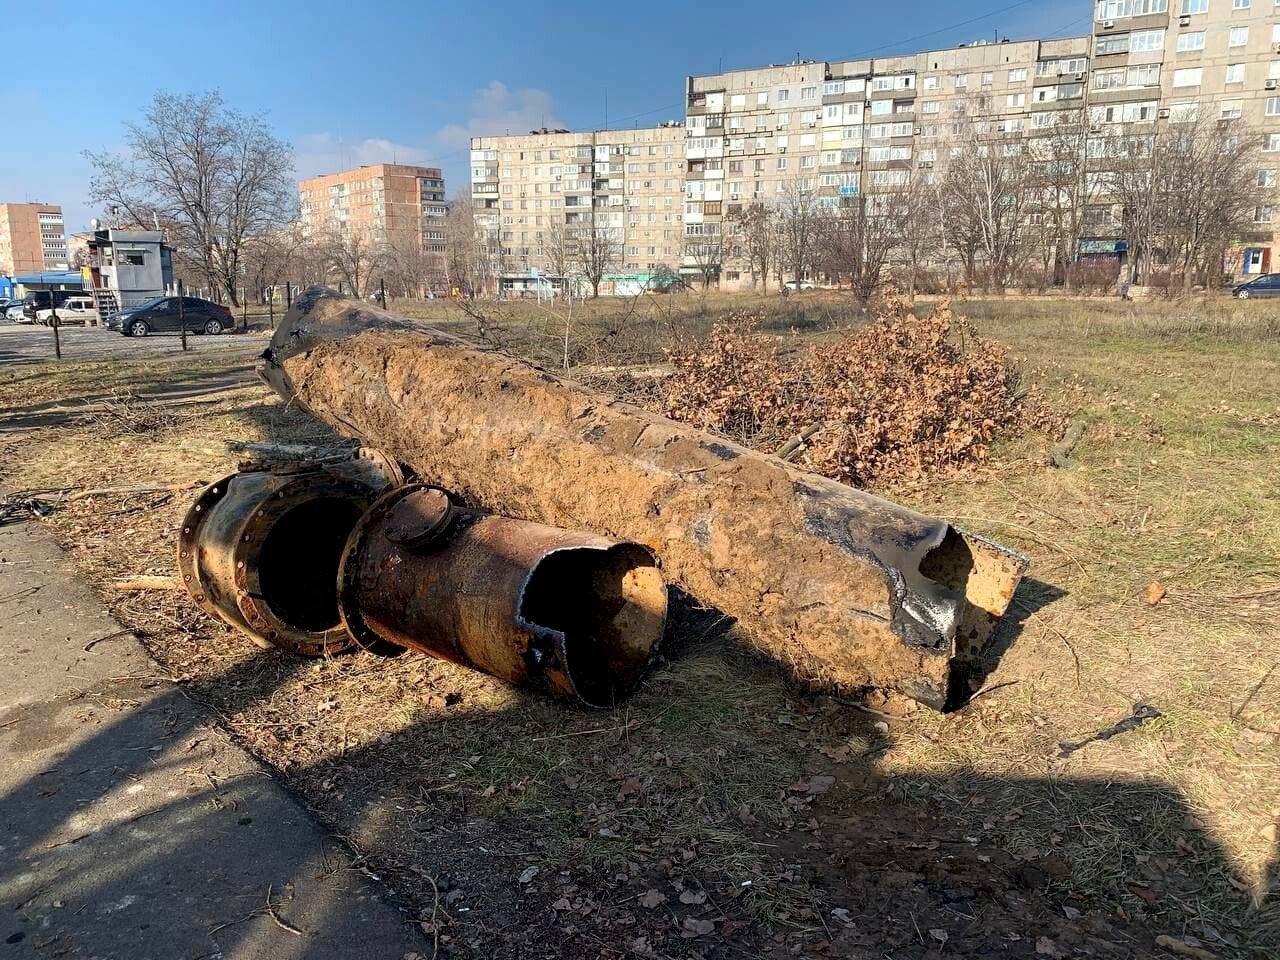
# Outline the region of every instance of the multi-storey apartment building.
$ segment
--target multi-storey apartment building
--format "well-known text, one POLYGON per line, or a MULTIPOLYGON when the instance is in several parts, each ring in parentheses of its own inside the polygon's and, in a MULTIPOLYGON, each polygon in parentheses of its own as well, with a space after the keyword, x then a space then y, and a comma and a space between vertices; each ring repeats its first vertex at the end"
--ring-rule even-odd
MULTIPOLYGON (((755 282, 734 236, 736 216, 752 203, 771 203, 794 189, 834 207, 889 192, 916 176, 927 182, 960 140, 975 131, 1023 142, 1032 154, 1043 158, 1061 129, 1079 130, 1082 154, 1114 134, 1153 131, 1206 114, 1224 120, 1241 119, 1263 138, 1263 154, 1280 156, 1280 0, 1097 0, 1091 35, 1064 39, 986 42, 887 58, 799 62, 686 77, 682 182, 673 198, 668 177, 652 182, 656 208, 678 205, 683 245, 668 244, 652 244, 660 262, 679 261, 685 273, 698 274, 701 249, 717 249, 721 285, 732 288, 755 282)), ((525 169, 551 141, 541 137, 484 137, 473 142, 473 191, 479 205, 491 202, 504 253, 531 264, 537 260, 537 225, 522 230, 520 201, 532 198, 525 169)), ((1086 236, 1066 255, 1122 253, 1113 223, 1120 212, 1086 190, 1079 193, 1086 236)), ((1238 269, 1248 273, 1270 269, 1272 206, 1263 203, 1256 212, 1261 238, 1244 249, 1238 269)), ((594 145, 619 133, 557 133, 551 136, 599 157, 594 145)), ((1259 186, 1276 184, 1277 170, 1262 169, 1259 186)))
MULTIPOLYGON (((733 235, 735 216, 750 202, 768 202, 792 189, 814 193, 821 203, 833 206, 900 187, 915 170, 930 170, 971 119, 981 116, 992 133, 1032 135, 1052 129, 1063 112, 1083 110, 1085 102, 1088 38, 1058 40, 982 43, 897 57, 828 62, 815 61, 691 77, 686 79, 689 180, 686 184, 686 232, 691 238, 733 235)), ((722 287, 751 284, 749 267, 730 240, 723 243, 722 287)))
POLYGON ((301 218, 304 231, 309 237, 322 238, 328 235, 361 232, 369 241, 394 247, 404 244, 415 244, 426 253, 444 253, 445 184, 439 168, 392 164, 375 164, 299 181, 301 218))
POLYGON ((0 275, 10 276, 35 273, 47 270, 65 271, 68 265, 68 252, 61 206, 39 203, 0 203, 0 275))
MULTIPOLYGON (((1119 125, 1168 125, 1190 122, 1202 117, 1226 121, 1241 120, 1263 138, 1262 153, 1268 161, 1258 173, 1260 186, 1275 186, 1280 162, 1280 17, 1280 5, 1273 0, 1098 0, 1095 9, 1092 74, 1089 95, 1090 119, 1095 129, 1119 125)), ((1274 246, 1272 205, 1262 204, 1256 209, 1257 239, 1243 249, 1238 267, 1241 273, 1268 272, 1274 246)))
POLYGON ((522 136, 474 137, 471 144, 472 196, 476 222, 492 237, 491 247, 499 257, 498 273, 515 276, 535 272, 558 277, 570 272, 585 231, 593 231, 612 248, 609 258, 612 273, 646 271, 662 264, 676 266, 683 252, 680 194, 685 180, 685 132, 680 124, 668 124, 649 128, 572 133, 562 130, 538 130, 522 136))

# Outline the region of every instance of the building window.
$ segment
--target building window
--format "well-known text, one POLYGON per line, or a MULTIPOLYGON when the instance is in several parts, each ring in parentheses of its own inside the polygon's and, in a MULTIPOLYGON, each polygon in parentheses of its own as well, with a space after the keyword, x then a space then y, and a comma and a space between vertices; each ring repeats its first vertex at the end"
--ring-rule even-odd
POLYGON ((1280 152, 1280 133, 1269 133, 1264 135, 1263 144, 1263 148, 1264 152, 1280 152))
POLYGON ((1251 8, 1251 0, 1233 0, 1232 7, 1235 10, 1246 10, 1251 8))
POLYGON ((123 264, 130 266, 145 266, 145 254, 140 251, 135 252, 125 252, 123 256, 123 264))
POLYGON ((1183 15, 1202 14, 1207 12, 1209 0, 1181 0, 1181 6, 1180 13, 1183 15))
POLYGON ((1228 47, 1245 46, 1248 42, 1249 28, 1247 27, 1234 27, 1230 29, 1228 43, 1228 47))
POLYGON ((1229 64, 1226 68, 1224 81, 1226 84, 1243 83, 1245 79, 1245 68, 1244 64, 1229 64))
POLYGON ((1136 31, 1130 34, 1129 52, 1149 52, 1164 49, 1165 29, 1156 29, 1154 30, 1136 31))
POLYGON ((1199 51, 1204 50, 1206 33, 1205 31, 1195 31, 1180 34, 1177 39, 1176 46, 1176 50, 1180 52, 1199 51))
POLYGON ((1242 101, 1238 100, 1225 100, 1221 102, 1219 119, 1230 120, 1239 119, 1242 114, 1242 101))
POLYGON ((1265 102, 1265 115, 1271 117, 1280 116, 1280 97, 1268 97, 1265 102))
POLYGON ((1268 205, 1263 205, 1255 208, 1254 217, 1254 221, 1258 223, 1271 223, 1273 214, 1272 207, 1268 205))
POLYGON ((1197 86, 1201 85, 1202 68, 1187 68, 1175 70, 1173 76, 1173 87, 1179 87, 1197 86))
POLYGON ((1096 11, 1096 20, 1103 21, 1167 12, 1168 0, 1098 0, 1096 11))
POLYGON ((1025 82, 1027 78, 1027 70, 1024 68, 1017 68, 1008 71, 1008 83, 1016 83, 1025 82))
POLYGON ((1262 169, 1257 171, 1256 182, 1258 187, 1267 188, 1273 188, 1276 184, 1276 174, 1275 170, 1269 169, 1262 169))

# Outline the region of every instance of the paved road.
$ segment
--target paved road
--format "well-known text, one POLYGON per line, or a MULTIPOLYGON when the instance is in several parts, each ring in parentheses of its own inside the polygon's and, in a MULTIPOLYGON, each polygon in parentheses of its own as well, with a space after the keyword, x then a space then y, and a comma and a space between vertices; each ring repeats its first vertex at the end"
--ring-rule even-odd
MULTIPOLYGON (((0 789, 0 958, 90 960, 260 960, 399 960, 409 954, 431 955, 415 924, 384 899, 378 885, 350 865, 352 858, 253 759, 225 738, 213 719, 160 676, 140 644, 111 618, 38 523, 31 521, 0 527, 0 789)), ((256 660, 233 669, 260 669, 256 660)))
MULTIPOLYGON (((63 358, 70 361, 181 354, 181 338, 177 335, 153 335, 143 338, 131 338, 101 328, 73 326, 60 328, 63 358)), ((54 358, 54 335, 51 329, 43 326, 0 323, 0 365, 43 361, 54 358)), ((223 354, 248 358, 261 353, 267 341, 258 335, 223 334, 216 336, 188 336, 188 345, 199 355, 223 354)))

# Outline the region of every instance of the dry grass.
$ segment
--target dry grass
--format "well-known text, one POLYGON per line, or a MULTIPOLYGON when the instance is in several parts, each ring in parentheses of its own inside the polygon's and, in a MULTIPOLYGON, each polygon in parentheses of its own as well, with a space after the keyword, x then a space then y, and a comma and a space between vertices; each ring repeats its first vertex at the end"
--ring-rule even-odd
MULTIPOLYGON (((798 692, 737 648, 732 633, 688 610, 669 637, 669 658, 625 707, 608 714, 580 714, 422 656, 385 662, 366 655, 311 664, 257 651, 202 616, 179 595, 105 595, 123 622, 142 631, 157 660, 220 713, 235 736, 277 769, 415 905, 432 914, 432 879, 443 893, 445 946, 457 953, 507 956, 493 945, 528 940, 550 954, 592 956, 643 933, 659 956, 683 952, 679 923, 710 908, 678 905, 678 889, 708 891, 719 929, 741 921, 754 939, 736 955, 774 955, 836 937, 829 914, 861 871, 855 859, 836 883, 805 882, 828 862, 830 838, 850 829, 907 833, 906 810, 935 810, 932 834, 999 860, 1066 863, 1040 897, 1075 904, 1140 933, 1195 937, 1221 956, 1274 956, 1280 940, 1274 824, 1280 817, 1280 661, 1275 624, 1280 608, 1280 523, 1274 467, 1280 460, 1280 346, 1260 339, 1269 319, 1254 303, 1241 312, 1164 329, 1138 308, 1090 301, 1080 306, 1013 301, 960 305, 984 333, 1004 341, 1061 409, 1091 423, 1070 470, 1044 467, 1044 437, 998 446, 988 467, 940 487, 892 491, 896 497, 1027 551, 1034 580, 1014 601, 1024 624, 987 683, 1000 686, 950 717, 923 712, 873 728, 874 716, 798 692), (1059 760, 1056 748, 1121 718, 1139 698, 1158 706, 1162 719, 1059 760), (834 773, 837 787, 814 800, 790 788, 821 770, 834 773), (657 888, 676 906, 636 910, 637 897, 657 888), (1154 608, 1140 598, 1152 579, 1169 591, 1154 608), (647 925, 675 922, 667 947, 647 925), (514 879, 531 864, 539 877, 521 888, 514 879)), ((235 467, 222 439, 316 440, 323 429, 251 385, 184 406, 182 423, 139 433, 84 420, 0 437, 0 459, 9 489, 177 484, 217 478, 235 467)), ((48 522, 93 580, 172 570, 172 533, 186 505, 182 496, 149 493, 65 502, 48 522)), ((106 375, 130 393, 189 374, 168 360, 28 369, 0 384, 5 407, 100 393, 106 375)), ((821 336, 860 317, 839 315, 822 328, 780 338, 821 336)), ((1007 922, 1031 943, 1045 918, 1007 922)), ((867 921, 887 938, 897 922, 886 914, 867 921)), ((972 909, 1003 916, 996 900, 972 909)), ((947 951, 967 953, 957 930, 947 951)))

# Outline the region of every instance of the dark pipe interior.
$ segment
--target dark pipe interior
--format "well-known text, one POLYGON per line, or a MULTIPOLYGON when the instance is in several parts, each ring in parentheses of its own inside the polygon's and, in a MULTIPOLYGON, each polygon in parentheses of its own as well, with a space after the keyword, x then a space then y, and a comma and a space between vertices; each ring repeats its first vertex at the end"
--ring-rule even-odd
POLYGON ((566 669, 583 700, 593 705, 609 706, 634 685, 662 635, 666 609, 666 588, 647 551, 633 545, 621 544, 607 550, 573 549, 554 552, 539 563, 527 585, 520 613, 526 621, 560 631, 566 637, 566 669))
POLYGON ((348 499, 318 498, 301 504, 283 514, 272 527, 264 540, 259 561, 259 579, 263 600, 276 617, 295 629, 320 633, 340 625, 336 581, 340 558, 347 539, 361 514, 363 505, 348 499))

